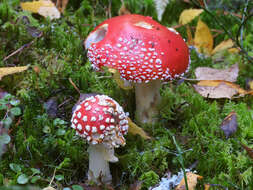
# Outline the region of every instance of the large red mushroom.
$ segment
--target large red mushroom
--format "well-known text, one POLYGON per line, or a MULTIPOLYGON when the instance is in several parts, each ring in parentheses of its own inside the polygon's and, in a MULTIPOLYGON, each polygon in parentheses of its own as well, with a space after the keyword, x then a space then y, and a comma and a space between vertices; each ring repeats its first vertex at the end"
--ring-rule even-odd
POLYGON ((109 167, 109 162, 117 162, 118 158, 114 154, 114 148, 125 145, 125 140, 123 135, 127 134, 128 128, 128 122, 127 117, 122 108, 116 101, 109 97, 105 95, 95 95, 87 98, 80 103, 76 106, 72 116, 71 123, 73 124, 70 126, 76 130, 76 134, 87 140, 89 144, 88 153, 89 151, 89 166, 88 179, 97 183, 111 183, 112 178, 109 167))
POLYGON ((136 102, 136 114, 140 122, 145 123, 153 123, 154 117, 158 112, 157 107, 160 101, 160 91, 161 81, 166 81, 171 80, 182 75, 187 71, 190 62, 189 51, 188 47, 178 32, 173 29, 163 26, 149 17, 138 15, 124 15, 120 16, 114 17, 103 22, 92 31, 84 42, 86 49, 88 49, 88 57, 94 69, 100 71, 103 67, 107 67, 117 69, 122 79, 135 84, 136 102))

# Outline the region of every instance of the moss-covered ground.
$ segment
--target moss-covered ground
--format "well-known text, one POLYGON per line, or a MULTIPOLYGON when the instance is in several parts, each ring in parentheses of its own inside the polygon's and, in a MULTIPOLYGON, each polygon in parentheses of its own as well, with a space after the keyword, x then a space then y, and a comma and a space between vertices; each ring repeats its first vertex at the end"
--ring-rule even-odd
MULTIPOLYGON (((14 113, 14 117, 6 120, 6 107, 1 107, 1 128, 5 124, 8 128, 8 133, 11 138, 10 142, 4 147, 0 162, 0 184, 4 190, 9 186, 24 184, 42 188, 48 186, 53 177, 52 186, 59 189, 67 188, 80 189, 87 179, 88 159, 87 149, 88 144, 76 136, 74 130, 70 127, 71 109, 80 96, 69 81, 70 77, 82 93, 103 93, 117 100, 129 114, 130 118, 135 119, 135 99, 133 90, 125 91, 119 88, 113 79, 109 78, 110 74, 93 72, 83 47, 83 41, 91 30, 110 15, 117 16, 121 5, 121 1, 97 0, 74 0, 70 1, 63 15, 60 19, 51 20, 38 15, 22 11, 19 5, 20 0, 1 0, 0 5, 0 67, 30 65, 29 69, 25 72, 4 77, 0 82, 0 89, 13 95, 7 101, 18 99, 21 103, 15 106, 21 109, 21 113, 14 113), (5 61, 2 60, 14 51, 34 40, 32 44, 5 61)), ((192 82, 186 81, 180 84, 175 80, 164 85, 161 89, 162 100, 158 122, 153 126, 141 125, 153 140, 145 140, 139 136, 127 135, 127 146, 116 149, 116 153, 120 161, 111 165, 114 189, 125 190, 137 180, 143 180, 142 189, 147 189, 151 186, 157 184, 159 180, 168 170, 175 173, 181 170, 178 151, 172 137, 174 137, 181 148, 185 169, 197 162, 195 169, 199 175, 204 177, 198 185, 197 189, 204 189, 204 184, 219 184, 224 187, 215 186, 210 189, 220 189, 224 188, 249 190, 253 190, 253 161, 241 145, 242 143, 253 149, 253 104, 252 97, 248 96, 231 100, 225 99, 206 99, 199 95, 192 87, 192 82), (233 109, 237 115, 238 129, 228 140, 220 128, 221 122, 233 109)), ((217 68, 225 68, 238 62, 240 68, 238 84, 245 88, 247 79, 253 78, 253 63, 240 54, 223 53, 221 62, 215 62, 212 57, 200 58, 196 52, 191 51, 191 68, 185 77, 194 78, 195 67, 206 66, 217 68)), ((174 26, 178 24, 178 19, 182 10, 193 7, 191 4, 172 0, 166 9, 161 24, 168 26, 174 26)), ((130 12, 150 16, 157 20, 155 8, 152 0, 126 0, 125 5, 130 12)), ((212 10, 215 14, 219 13, 215 8, 242 14, 245 3, 241 1, 220 1, 213 5, 212 10)), ((245 27, 244 34, 244 46, 247 51, 253 50, 253 22, 252 18, 245 27)), ((220 16, 233 35, 237 32, 239 26, 237 18, 229 15, 220 16)), ((210 15, 202 13, 201 18, 212 28, 222 30, 215 23, 210 15)), ((223 31, 215 40, 215 44, 229 38, 223 31)), ((183 26, 177 29, 185 39, 186 32, 183 26)), ((249 10, 253 9, 252 4, 249 10)))

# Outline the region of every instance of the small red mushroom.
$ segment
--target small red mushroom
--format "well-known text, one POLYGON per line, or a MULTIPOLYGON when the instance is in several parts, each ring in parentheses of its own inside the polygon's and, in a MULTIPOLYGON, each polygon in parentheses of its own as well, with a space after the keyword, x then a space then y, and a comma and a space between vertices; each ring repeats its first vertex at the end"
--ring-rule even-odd
POLYGON ((88 179, 97 183, 103 182, 104 183, 111 183, 112 178, 109 167, 109 162, 117 162, 118 158, 114 154, 114 148, 121 145, 125 146, 125 140, 123 135, 127 134, 128 128, 128 122, 127 117, 122 108, 116 101, 109 97, 105 95, 95 95, 87 98, 76 106, 72 116, 71 123, 73 124, 70 126, 76 130, 76 134, 87 140, 89 144, 88 153, 89 151, 89 166, 88 179))
POLYGON ((156 113, 157 115, 157 105, 160 101, 160 95, 159 90, 161 85, 161 81, 166 81, 171 80, 184 74, 187 70, 189 66, 190 60, 188 47, 180 35, 173 29, 163 26, 149 17, 138 15, 125 15, 112 18, 105 21, 96 27, 89 35, 85 41, 84 44, 88 52, 88 57, 94 69, 100 71, 104 66, 118 70, 122 79, 129 82, 135 83, 136 101, 136 108, 137 118, 143 123, 153 123, 153 118, 156 113))

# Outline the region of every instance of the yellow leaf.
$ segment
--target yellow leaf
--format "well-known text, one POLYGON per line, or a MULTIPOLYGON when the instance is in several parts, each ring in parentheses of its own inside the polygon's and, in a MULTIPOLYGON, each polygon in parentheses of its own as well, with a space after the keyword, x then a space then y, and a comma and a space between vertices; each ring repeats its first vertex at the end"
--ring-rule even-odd
POLYGON ((217 86, 221 83, 224 83, 229 86, 237 90, 239 94, 247 94, 247 91, 243 89, 238 85, 234 83, 228 81, 222 80, 201 80, 203 81, 199 81, 197 85, 202 86, 217 86))
POLYGON ((253 91, 253 80, 250 80, 248 83, 248 85, 251 91, 252 89, 253 91))
POLYGON ((194 41, 195 46, 201 54, 202 53, 209 55, 212 53, 213 45, 213 37, 210 31, 210 30, 206 24, 199 19, 196 29, 194 41))
MULTIPOLYGON (((204 178, 203 177, 199 175, 195 174, 191 172, 187 172, 186 174, 188 187, 189 190, 194 190, 197 184, 197 180, 200 179, 204 178)), ((177 186, 175 190, 186 190, 186 186, 184 178, 180 181, 180 182, 178 186, 177 186)))
POLYGON ((240 87, 240 86, 234 83, 228 81, 220 80, 203 80, 199 82, 198 81, 197 85, 202 86, 211 86, 215 87, 220 85, 222 83, 226 84, 226 85, 231 87, 238 91, 239 94, 247 94, 247 91, 241 88, 240 87))
POLYGON ((203 190, 209 190, 211 186, 208 184, 206 184, 204 185, 205 189, 203 190))
POLYGON ((194 43, 192 35, 191 30, 189 25, 186 25, 187 39, 187 45, 189 46, 194 45, 194 43))
POLYGON ((181 14, 179 19, 179 23, 183 25, 184 25, 192 21, 192 20, 203 12, 203 9, 186 9, 188 10, 184 10, 181 14))
POLYGON ((4 78, 4 76, 20 72, 22 72, 28 69, 28 66, 23 66, 19 67, 4 67, 0 68, 0 80, 1 80, 3 76, 4 78))
POLYGON ((55 7, 54 3, 49 0, 38 0, 40 1, 26 2, 20 4, 22 9, 26 11, 31 11, 29 12, 37 13, 45 17, 50 17, 50 19, 59 18, 60 18, 60 13, 56 7, 55 7))
POLYGON ((230 48, 229 47, 228 52, 233 53, 239 53, 240 50, 237 48, 230 48))
POLYGON ((223 41, 219 44, 213 49, 212 54, 215 54, 216 53, 232 47, 234 44, 232 40, 231 39, 227 39, 229 40, 223 41))
POLYGON ((133 88, 133 85, 132 87, 131 83, 128 82, 123 80, 120 76, 120 74, 117 69, 109 68, 108 71, 113 74, 113 77, 116 82, 120 88, 124 89, 125 90, 129 90, 133 88))
POLYGON ((151 137, 147 135, 147 134, 143 129, 139 127, 133 122, 132 122, 130 118, 129 117, 127 118, 128 120, 129 127, 128 132, 134 135, 138 135, 137 134, 141 136, 142 138, 147 139, 151 139, 151 137))

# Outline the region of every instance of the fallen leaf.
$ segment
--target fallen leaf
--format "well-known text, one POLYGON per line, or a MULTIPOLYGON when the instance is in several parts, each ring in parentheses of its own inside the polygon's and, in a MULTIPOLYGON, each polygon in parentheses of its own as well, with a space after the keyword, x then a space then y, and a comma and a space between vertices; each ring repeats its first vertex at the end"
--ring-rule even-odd
POLYGON ((151 137, 147 135, 147 134, 143 129, 139 127, 133 122, 132 121, 129 117, 127 118, 128 120, 129 127, 128 132, 134 135, 138 135, 137 134, 141 136, 142 138, 147 139, 151 139, 151 137))
POLYGON ((35 13, 37 13, 45 17, 49 17, 51 19, 56 19, 60 18, 60 14, 59 10, 55 7, 54 3, 49 0, 38 0, 40 1, 36 1, 20 3, 21 8, 25 11, 29 11, 35 13))
POLYGON ((205 189, 203 190, 209 190, 211 186, 209 185, 211 184, 206 184, 204 185, 205 189))
POLYGON ((226 137, 227 138, 228 138, 237 131, 238 124, 237 121, 237 116, 235 112, 233 111, 222 121, 224 122, 222 122, 220 127, 224 133, 226 137))
POLYGON ((132 84, 124 80, 120 77, 120 74, 117 69, 109 68, 108 71, 113 74, 113 77, 116 82, 120 88, 121 88, 125 90, 129 90, 133 88, 133 86, 131 85, 132 84))
POLYGON ((239 70, 238 64, 235 64, 230 67, 231 68, 225 69, 215 69, 207 67, 200 67, 196 68, 195 73, 196 79, 199 80, 223 80, 227 81, 234 82, 236 81, 238 76, 239 70))
POLYGON ((179 23, 183 25, 190 23, 194 18, 200 15, 203 11, 203 9, 187 9, 183 11, 180 15, 179 19, 179 23))
POLYGON ((222 51, 226 49, 232 48, 234 44, 232 40, 231 39, 227 39, 229 40, 223 41, 219 44, 213 49, 211 54, 214 54, 218 52, 222 51))
MULTIPOLYGON (((188 189, 190 190, 194 190, 197 184, 197 180, 200 179, 204 178, 203 177, 199 175, 195 174, 191 172, 187 172, 186 174, 187 178, 188 189)), ((178 186, 174 189, 177 190, 186 190, 186 186, 184 178, 180 181, 180 182, 178 186)))
POLYGON ((222 80, 203 80, 194 85, 193 85, 196 91, 202 96, 208 98, 212 98, 216 99, 219 98, 226 98, 231 99, 234 95, 238 94, 241 96, 243 96, 247 94, 251 94, 252 96, 253 92, 251 91, 247 91, 241 88, 240 87, 240 86, 231 82, 222 80))
POLYGON ((133 184, 131 184, 129 190, 140 190, 142 186, 143 181, 137 181, 133 184))
POLYGON ((253 149, 248 147, 248 146, 245 145, 241 143, 242 147, 246 150, 250 158, 253 159, 253 149))
POLYGON ((57 0, 56 6, 57 4, 57 8, 62 14, 66 8, 69 1, 70 0, 57 0))
POLYGON ((241 51, 237 48, 230 48, 229 47, 228 52, 233 53, 239 53, 241 51))
POLYGON ((198 51, 198 52, 203 53, 209 55, 211 55, 213 47, 213 37, 210 30, 206 24, 200 19, 199 18, 197 25, 194 40, 194 44, 198 51))
POLYGON ((20 67, 4 67, 0 68, 0 81, 2 78, 3 77, 7 75, 10 75, 15 73, 22 72, 28 69, 28 66, 22 66, 20 67))
POLYGON ((156 12, 157 12, 158 20, 160 21, 162 20, 162 16, 169 2, 169 0, 153 0, 155 4, 156 12))

